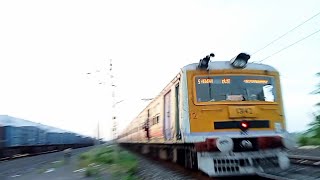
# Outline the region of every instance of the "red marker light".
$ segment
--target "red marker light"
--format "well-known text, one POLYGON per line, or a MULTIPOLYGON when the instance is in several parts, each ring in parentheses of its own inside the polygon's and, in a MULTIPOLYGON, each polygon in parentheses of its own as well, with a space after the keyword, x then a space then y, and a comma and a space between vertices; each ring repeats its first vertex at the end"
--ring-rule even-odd
POLYGON ((243 121, 241 122, 240 123, 240 127, 239 127, 242 131, 246 131, 249 127, 249 122, 247 121, 243 121))
POLYGON ((245 122, 241 122, 241 126, 244 128, 248 128, 248 124, 245 122))

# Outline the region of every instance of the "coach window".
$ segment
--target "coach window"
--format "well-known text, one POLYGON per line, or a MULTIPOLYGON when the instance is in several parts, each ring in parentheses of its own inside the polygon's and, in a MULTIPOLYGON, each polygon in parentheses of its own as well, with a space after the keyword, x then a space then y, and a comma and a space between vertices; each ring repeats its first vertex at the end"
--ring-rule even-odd
POLYGON ((156 117, 155 115, 152 119, 152 124, 155 125, 156 123, 156 117))
POLYGON ((153 123, 154 125, 159 123, 159 115, 156 115, 153 119, 153 123))

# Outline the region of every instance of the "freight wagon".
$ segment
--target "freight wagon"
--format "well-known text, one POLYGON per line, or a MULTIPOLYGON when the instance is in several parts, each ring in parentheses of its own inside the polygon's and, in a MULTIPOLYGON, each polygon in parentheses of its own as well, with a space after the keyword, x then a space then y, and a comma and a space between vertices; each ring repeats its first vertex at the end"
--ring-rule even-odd
POLYGON ((21 154, 36 154, 44 152, 59 150, 70 148, 78 148, 82 147, 91 146, 95 143, 93 138, 81 136, 77 134, 60 130, 56 128, 51 127, 12 117, 8 116, 0 115, 0 159, 3 158, 12 157, 21 154))

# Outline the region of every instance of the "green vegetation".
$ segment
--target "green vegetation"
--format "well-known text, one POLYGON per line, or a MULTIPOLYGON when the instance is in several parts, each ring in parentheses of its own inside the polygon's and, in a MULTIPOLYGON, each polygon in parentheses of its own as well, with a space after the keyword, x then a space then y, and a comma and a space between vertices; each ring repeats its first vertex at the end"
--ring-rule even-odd
MULTIPOLYGON (((299 136, 299 144, 302 145, 320 145, 320 112, 319 110, 313 114, 314 116, 314 121, 309 124, 309 129, 305 132, 299 136)), ((320 93, 320 83, 319 83, 316 88, 316 90, 312 92, 312 94, 319 95, 320 93)), ((320 102, 315 105, 315 106, 319 108, 320 106, 320 102)), ((320 72, 316 74, 319 78, 320 76, 320 72)))
POLYGON ((133 180, 138 179, 135 175, 137 171, 138 163, 136 157, 132 154, 116 146, 101 146, 84 153, 79 156, 80 162, 80 168, 86 168, 85 175, 88 177, 98 177, 102 174, 108 172, 106 173, 111 173, 114 179, 133 180))
POLYGON ((87 167, 86 172, 85 170, 85 175, 86 177, 99 176, 100 174, 99 169, 94 167, 87 167))

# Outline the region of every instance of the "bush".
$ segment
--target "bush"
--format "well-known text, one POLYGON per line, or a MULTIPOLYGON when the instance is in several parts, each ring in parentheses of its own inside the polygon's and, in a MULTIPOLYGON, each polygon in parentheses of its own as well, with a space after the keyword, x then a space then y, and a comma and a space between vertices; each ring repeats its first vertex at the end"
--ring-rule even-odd
POLYGON ((86 160, 89 159, 90 155, 88 153, 84 153, 80 155, 80 159, 82 160, 86 160))
POLYGON ((95 161, 98 162, 106 164, 109 164, 114 163, 115 159, 114 161, 114 154, 97 154, 95 157, 95 161))
POLYGON ((128 152, 129 151, 121 151, 119 154, 119 160, 122 161, 137 161, 136 157, 128 152))
POLYGON ((138 167, 136 163, 132 165, 131 164, 131 168, 130 166, 127 172, 128 174, 133 175, 137 173, 138 169, 138 167))
POLYGON ((96 168, 92 167, 88 167, 85 172, 85 176, 88 177, 98 176, 99 174, 99 170, 96 168))
POLYGON ((121 164, 125 169, 126 167, 126 172, 131 175, 133 175, 137 172, 138 164, 136 157, 128 152, 129 151, 123 151, 118 155, 119 157, 119 164, 121 164))
POLYGON ((137 178, 131 175, 128 175, 124 177, 124 180, 137 180, 137 178))
POLYGON ((310 138, 308 142, 309 145, 320 145, 320 139, 318 138, 310 138))
POLYGON ((312 145, 320 145, 320 138, 310 137, 303 135, 301 135, 298 140, 298 141, 301 146, 312 145))
POLYGON ((112 173, 115 178, 122 179, 135 180, 135 175, 137 172, 138 166, 138 162, 136 157, 127 151, 120 148, 112 147, 102 147, 95 149, 88 152, 80 155, 81 164, 88 168, 85 172, 86 177, 95 176, 99 173, 99 170, 93 167, 87 167, 91 164, 95 164, 102 165, 102 167, 107 167, 111 173, 112 173), (112 164, 112 166, 103 166, 105 165, 109 165, 112 164))
POLYGON ((96 154, 98 155, 112 153, 114 152, 114 149, 110 147, 106 147, 104 148, 100 148, 96 154))
POLYGON ((304 136, 301 136, 298 140, 299 144, 302 146, 308 145, 308 137, 304 136))

